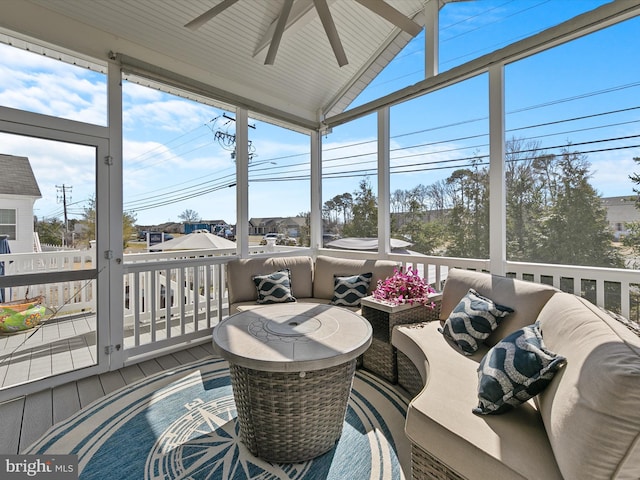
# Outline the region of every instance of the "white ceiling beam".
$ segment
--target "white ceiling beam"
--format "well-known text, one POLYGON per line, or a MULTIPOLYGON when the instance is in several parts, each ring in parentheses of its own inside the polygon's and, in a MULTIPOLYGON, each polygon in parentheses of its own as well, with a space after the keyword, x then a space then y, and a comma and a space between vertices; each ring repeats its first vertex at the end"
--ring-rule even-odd
POLYGON ((355 0, 359 3, 374 13, 380 16, 399 28, 408 33, 414 37, 420 33, 422 29, 420 25, 393 7, 382 0, 355 0))
POLYGON ((341 67, 348 64, 347 58, 332 17, 326 0, 314 0, 314 4, 318 13, 318 14, 339 66, 341 67))
POLYGON ((429 1, 425 6, 424 12, 425 16, 425 31, 424 44, 425 78, 433 77, 439 73, 439 13, 440 7, 439 2, 433 1, 429 1))
POLYGON ((185 27, 192 30, 196 30, 230 6, 231 6, 239 0, 223 0, 222 2, 186 24, 185 23, 185 27))
POLYGON ((293 4, 293 0, 285 0, 280 14, 278 18, 275 30, 272 39, 264 64, 267 65, 273 65, 280 43, 283 34, 286 26, 287 20, 293 4))
MULTIPOLYGON (((296 0, 294 3, 284 28, 285 31, 295 25, 297 28, 301 28, 314 18, 313 11, 313 0, 296 0)), ((278 19, 275 19, 271 24, 254 50, 253 57, 255 57, 270 45, 277 27, 278 19)))

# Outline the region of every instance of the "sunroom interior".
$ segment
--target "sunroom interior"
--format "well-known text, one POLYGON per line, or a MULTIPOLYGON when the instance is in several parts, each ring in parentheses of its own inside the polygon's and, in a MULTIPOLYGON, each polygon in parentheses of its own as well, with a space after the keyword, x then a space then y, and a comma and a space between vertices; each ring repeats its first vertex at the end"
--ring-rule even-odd
MULTIPOLYGON (((0 278, 0 287, 21 292, 30 285, 66 285, 59 290, 75 290, 94 317, 84 328, 94 336, 85 359, 59 371, 52 367, 1 385, 0 401, 12 402, 32 396, 97 375, 105 375, 195 346, 210 350, 212 328, 228 315, 224 282, 225 264, 232 259, 275 255, 250 243, 250 219, 257 204, 284 193, 294 180, 303 182, 305 193, 295 198, 298 211, 308 212, 308 240, 304 245, 278 247, 275 254, 387 259, 419 268, 431 284, 440 288, 449 268, 457 267, 548 284, 585 297, 628 318, 639 312, 633 294, 639 283, 637 267, 612 268, 599 265, 547 263, 511 254, 507 240, 508 204, 505 178, 510 160, 517 158, 513 140, 527 120, 507 120, 506 112, 524 112, 528 106, 509 100, 521 87, 522 78, 553 64, 540 78, 553 82, 555 75, 582 96, 581 77, 594 74, 607 79, 606 59, 574 59, 572 45, 582 41, 610 42, 610 48, 628 48, 630 65, 639 50, 616 43, 616 28, 640 23, 640 3, 622 0, 605 3, 487 53, 464 59, 444 70, 439 62, 440 10, 461 6, 477 0, 295 1, 252 2, 124 0, 89 2, 78 0, 5 0, 0 7, 0 40, 7 45, 103 74, 106 82, 103 120, 79 120, 0 105, 0 134, 76 145, 93 165, 95 241, 86 259, 66 261, 37 271, 27 268, 40 253, 16 253, 10 258, 14 269, 0 278), (233 172, 209 188, 224 195, 229 209, 235 212, 236 248, 220 254, 127 253, 123 241, 127 158, 125 97, 123 83, 168 93, 227 112, 234 126, 233 172), (424 134, 439 129, 438 114, 450 105, 463 128, 456 135, 470 139, 463 161, 487 168, 489 198, 485 221, 487 249, 446 256, 445 249, 418 256, 392 251, 393 192, 402 185, 400 178, 448 167, 457 158, 445 155, 430 163, 428 156, 445 137, 424 134), (325 248, 324 203, 332 197, 332 181, 366 177, 377 198, 377 251, 348 251, 325 248), (416 63, 421 78, 393 91, 361 95, 422 30, 424 56, 416 63), (253 148, 269 150, 253 133, 255 123, 304 139, 303 162, 254 158, 253 148), (368 142, 338 153, 333 150, 356 132, 368 142), (175 298, 190 297, 191 310, 173 299, 174 287, 158 279, 177 275, 175 298), (414 136, 412 148, 398 149, 401 136, 414 136), (569 72, 562 70, 562 62, 586 68, 569 72), (365 156, 369 164, 350 169, 365 156), (191 295, 193 291, 208 290, 210 295, 191 295), (269 169, 283 168, 280 179, 269 169), (176 317, 171 329, 163 320, 176 317), (410 131, 400 119, 414 122, 410 131), (467 110, 478 116, 470 122, 467 110), (393 7, 393 16, 381 4, 393 7)), ((609 113, 635 109, 634 95, 624 91, 613 101, 609 113)), ((625 149, 632 158, 636 141, 631 136, 608 139, 607 150, 625 149)), ((561 105, 535 127, 540 136, 563 117, 561 105)), ((599 152, 596 145, 576 143, 578 152, 599 152)), ((576 121, 599 113, 585 107, 576 121)), ((9 379, 10 354, 0 372, 9 379)), ((626 78, 603 86, 629 83, 626 78)))

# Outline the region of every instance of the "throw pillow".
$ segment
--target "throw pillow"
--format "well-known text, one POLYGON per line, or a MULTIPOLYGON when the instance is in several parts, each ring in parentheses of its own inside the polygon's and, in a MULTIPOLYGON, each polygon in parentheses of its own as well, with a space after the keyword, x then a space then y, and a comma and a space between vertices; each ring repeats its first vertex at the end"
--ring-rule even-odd
POLYGON ((256 275, 252 277, 258 293, 257 303, 262 304, 278 303, 291 302, 295 302, 296 300, 292 293, 290 273, 289 269, 283 269, 267 275, 256 275))
POLYGON ((460 301, 448 317, 444 325, 439 331, 461 349, 465 355, 471 355, 477 350, 480 342, 488 337, 497 327, 505 316, 513 312, 511 308, 497 304, 492 300, 479 294, 472 288, 467 293, 460 301))
POLYGON ((532 398, 546 388, 560 367, 566 364, 565 358, 548 350, 545 346, 538 325, 536 324, 524 327, 510 334, 488 351, 481 361, 478 370, 478 394, 479 404, 472 412, 478 414, 498 414, 506 412, 532 398))
POLYGON ((372 273, 365 273, 357 275, 345 276, 334 275, 334 293, 330 304, 344 306, 356 307, 360 306, 360 299, 366 296, 372 279, 372 273))

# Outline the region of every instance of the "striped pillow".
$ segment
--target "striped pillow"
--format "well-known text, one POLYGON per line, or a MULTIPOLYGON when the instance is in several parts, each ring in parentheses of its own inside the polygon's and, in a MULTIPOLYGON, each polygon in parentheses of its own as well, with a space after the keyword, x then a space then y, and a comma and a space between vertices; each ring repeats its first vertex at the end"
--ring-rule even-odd
POLYGON ((334 275, 334 294, 330 304, 342 306, 360 307, 360 299, 366 296, 368 292, 372 277, 372 273, 364 273, 359 275, 345 276, 334 275))
POLYGON ((291 302, 295 302, 296 300, 292 293, 290 274, 290 269, 283 269, 267 275, 256 275, 252 277, 258 293, 257 303, 262 304, 280 303, 291 302))

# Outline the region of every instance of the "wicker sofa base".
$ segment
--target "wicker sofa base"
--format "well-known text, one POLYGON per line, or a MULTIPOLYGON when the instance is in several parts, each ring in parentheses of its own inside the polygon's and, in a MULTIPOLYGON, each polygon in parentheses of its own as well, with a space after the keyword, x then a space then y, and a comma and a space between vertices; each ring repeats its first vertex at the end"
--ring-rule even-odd
POLYGON ((397 364, 397 370, 398 384, 406 390, 412 398, 418 395, 423 390, 424 386, 421 376, 417 368, 407 355, 398 350, 396 354, 397 364))
POLYGON ((414 480, 467 480, 462 476, 445 464, 441 462, 435 457, 428 452, 420 448, 414 444, 412 444, 411 462, 412 478, 414 480))
POLYGON ((363 356, 363 367, 392 383, 399 383, 399 373, 397 363, 396 348, 391 345, 391 339, 393 328, 398 325, 411 324, 435 320, 439 317, 440 301, 434 302, 437 308, 431 309, 420 306, 402 309, 391 313, 374 307, 362 302, 362 315, 371 323, 373 330, 373 337, 372 344, 363 356))
POLYGON ((362 365, 365 369, 370 371, 392 383, 397 383, 396 348, 389 343, 373 338, 370 346, 363 355, 362 365))
POLYGON ((305 372, 271 372, 259 371, 231 364, 230 369, 234 398, 236 403, 241 440, 253 455, 271 462, 284 463, 296 463, 316 457, 332 449, 341 435, 356 364, 355 359, 346 363, 325 369, 305 372))

